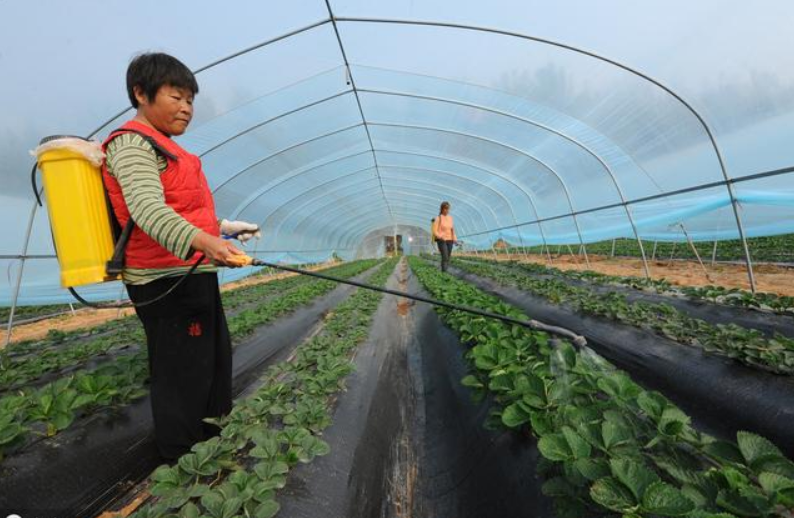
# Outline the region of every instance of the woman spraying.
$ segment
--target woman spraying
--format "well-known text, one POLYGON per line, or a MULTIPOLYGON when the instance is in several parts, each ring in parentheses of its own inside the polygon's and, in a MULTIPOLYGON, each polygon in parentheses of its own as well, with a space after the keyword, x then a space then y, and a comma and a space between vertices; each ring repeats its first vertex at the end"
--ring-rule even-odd
POLYGON ((235 221, 218 221, 211 192, 198 157, 185 150, 170 138, 185 133, 193 114, 193 98, 199 90, 193 73, 173 56, 157 53, 140 55, 130 63, 127 73, 127 91, 131 104, 137 111, 135 117, 111 133, 102 146, 107 156, 103 168, 103 178, 116 218, 123 227, 131 217, 135 225, 126 249, 122 279, 133 302, 148 301, 165 292, 182 278, 203 254, 206 258, 175 290, 162 300, 135 309, 145 331, 151 380, 151 401, 157 447, 164 458, 175 459, 188 452, 193 444, 218 433, 219 429, 204 422, 203 418, 223 416, 231 410, 232 400, 231 374, 232 370, 231 342, 219 292, 216 265, 234 266, 233 257, 244 253, 219 235, 235 236, 241 242, 258 235, 257 225, 235 221))
POLYGON ((450 203, 446 201, 441 203, 439 216, 435 220, 433 224, 433 236, 437 243, 441 257, 441 271, 446 273, 449 263, 453 246, 457 244, 457 238, 455 233, 453 217, 449 215, 450 209, 450 203))

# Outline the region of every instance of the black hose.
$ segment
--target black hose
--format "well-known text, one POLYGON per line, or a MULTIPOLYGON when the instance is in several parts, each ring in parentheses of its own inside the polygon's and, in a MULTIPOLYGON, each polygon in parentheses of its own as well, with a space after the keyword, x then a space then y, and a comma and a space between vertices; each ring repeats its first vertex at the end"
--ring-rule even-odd
POLYGON ((509 323, 566 337, 579 347, 587 346, 587 340, 582 336, 560 327, 548 325, 535 320, 523 320, 486 311, 476 308, 449 303, 417 295, 375 286, 351 280, 331 276, 319 273, 267 262, 254 258, 251 264, 255 266, 264 266, 298 274, 349 285, 378 292, 402 297, 412 300, 430 304, 434 306, 447 308, 509 323))
POLYGON ((37 202, 38 206, 43 206, 37 183, 36 176, 38 165, 37 161, 33 166, 31 172, 31 181, 33 192, 37 202))
POLYGON ((78 294, 74 288, 70 287, 68 290, 78 301, 85 305, 98 309, 116 309, 132 307, 139 308, 153 304, 163 299, 171 293, 180 285, 193 273, 204 259, 206 255, 202 254, 191 267, 187 272, 182 275, 176 283, 163 293, 152 299, 137 303, 128 302, 122 303, 99 304, 88 301, 78 294))

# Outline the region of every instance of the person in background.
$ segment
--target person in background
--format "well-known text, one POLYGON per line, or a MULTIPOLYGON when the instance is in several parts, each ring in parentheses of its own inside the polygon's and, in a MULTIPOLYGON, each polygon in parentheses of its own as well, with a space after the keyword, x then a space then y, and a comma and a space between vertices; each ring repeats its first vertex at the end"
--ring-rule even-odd
POLYGON ((115 216, 123 228, 130 218, 136 223, 126 248, 122 278, 133 304, 149 301, 165 293, 185 276, 204 254, 199 266, 163 299, 135 308, 145 330, 150 374, 150 394, 157 448, 164 459, 173 460, 190 451, 192 445, 219 433, 218 427, 204 422, 206 417, 220 417, 229 413, 232 406, 232 358, 230 337, 219 291, 216 265, 233 266, 232 257, 243 253, 220 234, 243 241, 259 235, 257 225, 236 221, 218 221, 211 192, 198 157, 183 149, 171 138, 185 133, 193 115, 193 101, 199 86, 191 70, 174 57, 161 53, 141 54, 133 59, 127 70, 127 94, 137 115, 108 136, 102 146, 106 156, 102 169, 103 179, 115 216))
POLYGON ((450 209, 450 203, 445 201, 440 204, 440 211, 438 216, 435 220, 432 234, 438 245, 439 251, 441 255, 441 271, 446 273, 449 263, 453 246, 457 244, 457 239, 454 228, 453 216, 449 215, 450 209))

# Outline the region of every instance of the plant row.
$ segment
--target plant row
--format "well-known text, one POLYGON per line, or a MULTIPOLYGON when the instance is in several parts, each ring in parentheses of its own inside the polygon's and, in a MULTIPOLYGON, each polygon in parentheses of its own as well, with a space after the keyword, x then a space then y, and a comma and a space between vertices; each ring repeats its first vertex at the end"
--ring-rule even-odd
MULTIPOLYGON (((47 374, 55 373, 66 368, 75 368, 102 355, 124 350, 145 342, 143 330, 137 317, 131 316, 105 323, 93 329, 80 329, 68 332, 63 332, 51 330, 46 339, 10 346, 18 353, 23 346, 26 353, 12 355, 0 364, 0 392, 19 389, 47 374)), ((263 283, 241 287, 222 293, 224 307, 227 313, 249 305, 261 303, 264 298, 278 294, 283 295, 289 291, 312 282, 308 277, 294 276, 263 283)), ((328 273, 340 275, 357 274, 375 264, 354 262, 333 268, 328 273)))
MULTIPOLYGON (((32 319, 45 316, 62 314, 71 311, 73 307, 75 310, 83 308, 82 304, 76 302, 71 306, 67 304, 36 305, 32 306, 16 306, 14 316, 15 321, 22 320, 32 319)), ((10 315, 10 306, 0 307, 0 323, 6 324, 10 315)))
MULTIPOLYGON (((794 297, 778 295, 771 293, 753 293, 746 290, 711 285, 700 287, 687 287, 675 286, 665 279, 649 279, 631 276, 619 276, 604 274, 589 270, 584 271, 562 270, 555 267, 532 263, 524 263, 509 260, 509 264, 514 265, 534 274, 545 275, 553 275, 558 277, 584 281, 600 285, 613 285, 624 286, 644 291, 654 292, 661 295, 708 301, 714 303, 770 311, 781 314, 794 315, 794 297)), ((492 260, 470 256, 466 259, 493 264, 492 260)))
POLYGON ((748 365, 781 374, 794 374, 794 339, 775 333, 771 339, 758 330, 744 328, 735 324, 711 324, 699 319, 693 318, 666 303, 629 302, 625 294, 614 292, 599 294, 587 288, 574 286, 554 278, 541 279, 494 264, 455 261, 455 265, 467 272, 492 279, 503 285, 514 286, 557 304, 564 304, 580 313, 603 317, 628 325, 651 331, 682 344, 701 348, 707 352, 730 357, 748 365))
MULTIPOLYGON (((52 436, 69 427, 77 417, 113 407, 125 405, 147 394, 145 386, 149 378, 147 348, 141 347, 135 354, 121 356, 90 371, 78 371, 38 388, 21 389, 0 397, 0 460, 4 453, 24 445, 31 435, 52 436)), ((260 307, 246 309, 227 320, 234 345, 258 327, 265 325, 331 291, 336 285, 329 281, 319 281, 304 285, 269 300, 260 307)), ((378 261, 366 260, 348 264, 336 274, 343 277, 351 277, 373 267, 378 261)))
MULTIPOLYGON (((331 424, 331 409, 335 394, 343 389, 345 378, 354 368, 351 358, 353 350, 367 338, 372 318, 383 295, 370 291, 360 290, 336 308, 319 333, 300 345, 294 359, 269 367, 257 390, 247 398, 237 402, 228 416, 205 420, 221 427, 220 436, 197 444, 173 466, 163 465, 152 473, 151 493, 155 498, 136 511, 131 518, 230 518, 234 517, 269 518, 277 514, 280 507, 276 500, 276 491, 286 485, 288 473, 299 463, 309 463, 317 456, 329 453, 330 446, 321 439, 322 431, 331 424)), ((383 286, 394 269, 396 259, 383 264, 370 280, 373 285, 383 286)))
MULTIPOLYGON (((752 261, 790 263, 794 262, 794 234, 785 234, 781 235, 748 238, 747 241, 752 261)), ((713 255, 717 261, 745 261, 744 250, 741 240, 718 240, 716 256, 714 256, 714 241, 700 241, 693 243, 703 261, 711 261, 713 255)), ((697 259, 688 242, 642 240, 644 250, 648 259, 664 260, 672 258, 677 259, 697 259), (656 250, 654 256, 654 245, 656 250)), ((612 240, 603 241, 585 244, 588 254, 624 257, 642 257, 637 240, 621 238, 614 241, 614 254, 612 240)), ((544 254, 548 251, 565 254, 568 249, 567 245, 544 247, 546 246, 519 247, 510 245, 504 252, 519 253, 525 251, 532 253, 544 254)), ((579 243, 569 245, 576 252, 580 247, 579 243)))
MULTIPOLYGON (((559 518, 614 516, 629 518, 687 517, 699 518, 790 517, 794 503, 794 466, 773 443, 755 434, 739 431, 736 442, 719 441, 692 428, 689 417, 658 392, 644 390, 626 375, 587 349, 578 352, 570 343, 527 328, 445 309, 438 310, 443 320, 469 348, 465 355, 471 371, 462 381, 479 398, 490 395, 493 403, 491 423, 536 436, 542 458, 537 467, 544 480, 542 493, 554 498, 559 518)), ((516 318, 527 319, 522 312, 469 284, 442 273, 422 260, 410 259, 410 264, 420 281, 432 295, 447 302, 477 307, 516 318)))

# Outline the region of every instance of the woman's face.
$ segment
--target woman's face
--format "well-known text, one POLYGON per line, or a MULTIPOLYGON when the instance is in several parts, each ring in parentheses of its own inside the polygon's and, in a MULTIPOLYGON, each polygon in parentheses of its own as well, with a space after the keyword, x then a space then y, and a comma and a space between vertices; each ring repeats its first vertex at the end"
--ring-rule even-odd
POLYGON ((442 210, 442 214, 444 215, 448 215, 450 211, 450 206, 445 206, 442 210))
POLYGON ((191 91, 183 88, 178 88, 168 85, 163 85, 158 91, 153 100, 148 100, 145 95, 136 88, 135 95, 139 103, 138 112, 145 117, 147 121, 159 131, 170 136, 177 136, 184 133, 192 118, 193 112, 193 95, 191 91))

